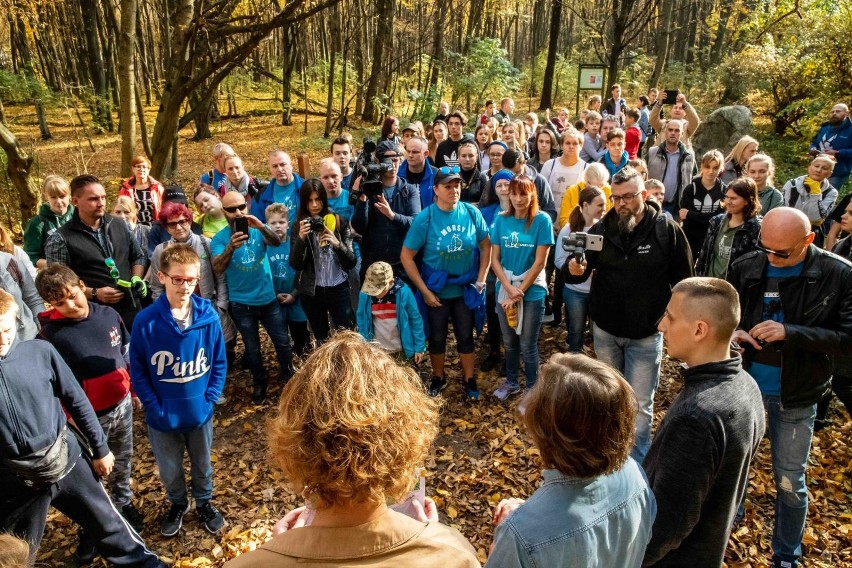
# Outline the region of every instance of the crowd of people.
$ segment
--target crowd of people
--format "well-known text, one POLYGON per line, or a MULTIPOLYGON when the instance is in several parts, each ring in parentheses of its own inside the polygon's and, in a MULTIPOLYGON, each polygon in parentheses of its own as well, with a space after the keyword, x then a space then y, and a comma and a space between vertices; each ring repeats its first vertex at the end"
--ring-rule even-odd
POLYGON ((269 181, 250 175, 233 147, 219 143, 190 200, 182 188, 152 179, 147 158, 137 157, 113 204, 95 175, 44 179, 44 205, 26 225, 23 249, 4 236, 0 258, 0 530, 25 538, 33 561, 52 504, 81 527, 77 558, 88 563, 98 554, 116 565, 161 566, 139 535, 145 524, 131 493, 133 413, 142 413, 169 507, 159 524, 162 536, 177 536, 192 504, 204 529, 219 535, 227 522, 214 504, 211 451, 215 406, 227 404, 226 376, 242 364, 252 377, 251 402, 265 404, 271 374, 284 385, 269 444, 276 463, 307 503, 277 523, 278 535, 257 551, 233 560, 231 566, 289 566, 305 562, 378 566, 478 566, 474 549, 458 532, 439 523, 434 501, 411 488, 437 433, 438 398, 459 391, 473 405, 482 397, 477 373, 497 370, 503 381, 489 394, 503 402, 523 393, 517 408, 543 462, 542 484, 528 500, 501 501, 494 514, 496 534, 487 566, 720 566, 731 530, 743 514, 751 461, 765 432, 769 435, 777 495, 772 540, 774 566, 797 567, 808 513, 807 464, 813 432, 825 426, 832 392, 852 411, 852 203, 837 196, 852 170, 852 126, 846 105, 837 103, 811 145, 808 171, 775 189, 774 161, 747 135, 725 154, 717 148, 696 156, 691 144, 700 116, 681 93, 667 109, 655 88, 631 107, 614 84, 608 101, 595 96, 572 124, 567 110, 513 119, 513 100, 489 101, 475 120, 443 103, 429 125, 386 117, 375 152, 358 154, 350 136, 334 138, 314 177, 300 178, 287 151, 268 153, 269 181), (654 401, 664 351, 684 363, 683 388, 652 436, 654 401), (564 322, 568 339, 544 365, 538 349, 542 326, 564 322), (274 348, 278 368, 270 374, 261 356, 261 325, 274 348), (448 374, 447 344, 451 327, 461 368, 448 374), (182 459, 190 461, 189 492, 182 459))

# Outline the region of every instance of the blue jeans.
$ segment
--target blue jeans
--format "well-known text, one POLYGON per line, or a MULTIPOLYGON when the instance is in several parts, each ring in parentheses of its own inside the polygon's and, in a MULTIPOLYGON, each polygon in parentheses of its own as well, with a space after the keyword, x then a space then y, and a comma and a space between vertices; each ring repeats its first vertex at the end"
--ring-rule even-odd
POLYGON ((114 409, 98 418, 99 422, 107 437, 107 443, 110 450, 114 455, 115 463, 107 482, 112 500, 119 510, 132 502, 132 492, 130 487, 131 467, 131 461, 133 453, 133 409, 131 397, 129 393, 114 409))
POLYGON ((801 545, 806 521, 808 506, 808 496, 806 484, 806 471, 816 413, 816 404, 804 407, 784 407, 779 396, 763 395, 763 403, 769 417, 767 421, 776 491, 775 520, 772 541, 773 559, 793 562, 798 560, 802 555, 801 545))
POLYGON ((288 379, 293 374, 292 359, 292 349, 279 304, 276 300, 267 304, 256 306, 234 302, 230 304, 233 318, 243 340, 244 346, 244 355, 247 361, 255 385, 266 385, 267 381, 261 355, 259 327, 262 324, 274 346, 283 378, 288 379))
POLYGON ((621 372, 633 389, 638 402, 638 413, 636 419, 636 437, 631 456, 641 465, 651 445, 651 430, 653 418, 653 408, 654 394, 658 383, 663 350, 663 337, 659 332, 642 339, 621 338, 608 333, 597 326, 593 325, 594 348, 598 358, 621 372))
POLYGON ((212 418, 195 430, 186 433, 172 432, 161 432, 153 428, 148 428, 152 452, 159 468, 161 481, 166 489, 168 499, 174 504, 185 505, 188 501, 183 462, 184 449, 188 452, 190 463, 190 473, 192 492, 197 507, 211 500, 213 471, 210 456, 210 451, 212 444, 213 431, 212 418))
POLYGON ((568 334, 568 351, 574 353, 582 353, 583 351, 585 329, 588 316, 589 293, 580 292, 563 286, 563 298, 567 313, 567 319, 566 323, 568 334))
POLYGON ((545 307, 544 299, 523 302, 523 321, 522 332, 520 336, 509 326, 505 312, 501 305, 497 303, 497 312, 502 332, 505 355, 507 381, 514 386, 519 386, 519 369, 521 356, 523 358, 526 383, 525 387, 529 389, 533 387, 536 381, 540 361, 538 343, 545 307))
POLYGON ((846 182, 850 178, 849 174, 840 176, 832 175, 828 180, 831 185, 840 192, 846 182))

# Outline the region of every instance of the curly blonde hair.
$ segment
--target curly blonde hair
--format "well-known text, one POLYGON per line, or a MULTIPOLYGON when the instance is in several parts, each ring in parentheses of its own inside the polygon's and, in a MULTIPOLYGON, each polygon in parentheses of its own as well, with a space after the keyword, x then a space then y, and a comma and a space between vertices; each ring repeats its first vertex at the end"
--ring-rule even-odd
POLYGON ((414 467, 422 464, 437 433, 438 423, 438 403, 426 394, 419 378, 413 369, 399 365, 377 345, 367 343, 355 332, 341 331, 311 355, 288 383, 281 396, 277 416, 269 421, 269 446, 273 461, 284 473, 290 485, 319 509, 342 503, 379 504, 403 498, 413 485, 414 467))

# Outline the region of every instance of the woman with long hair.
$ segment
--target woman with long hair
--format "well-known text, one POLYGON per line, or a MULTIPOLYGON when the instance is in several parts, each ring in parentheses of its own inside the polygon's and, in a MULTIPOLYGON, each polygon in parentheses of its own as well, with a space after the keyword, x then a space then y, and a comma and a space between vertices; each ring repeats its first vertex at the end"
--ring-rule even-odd
MULTIPOLYGON (((588 232, 590 228, 602 218, 606 209, 606 197, 602 189, 589 184, 579 191, 579 198, 578 202, 569 215, 567 221, 558 234, 556 242, 554 263, 557 269, 562 270, 570 255, 563 246, 563 239, 569 238, 571 233, 588 232)), ((569 352, 583 353, 584 336, 588 317, 588 308, 591 278, 580 284, 564 284, 562 292, 567 314, 566 322, 568 334, 567 340, 569 352)))
POLYGON ((489 171, 490 167, 490 159, 488 155, 488 146, 492 140, 490 130, 487 124, 481 124, 476 127, 474 134, 474 140, 476 141, 479 152, 479 163, 480 171, 485 172, 489 171))
POLYGON ((544 164, 548 161, 559 156, 559 140, 556 134, 549 127, 543 126, 539 128, 535 138, 535 144, 528 164, 540 173, 544 164))
POLYGON ((544 269, 550 247, 553 243, 553 226, 549 215, 539 210, 537 191, 533 180, 524 175, 513 177, 509 185, 509 198, 508 209, 496 216, 491 232, 491 268, 497 278, 497 312, 502 332, 506 363, 506 381, 494 391, 494 396, 501 400, 520 392, 519 378, 520 360, 524 360, 525 386, 529 390, 535 383, 539 365, 538 339, 544 314, 547 291, 547 282, 544 269))
POLYGON ((725 158, 722 172, 719 176, 723 183, 727 184, 746 174, 746 165, 750 158, 758 152, 759 142, 751 136, 745 135, 734 146, 725 158))
POLYGON ((724 199, 725 212, 717 215, 712 218, 695 266, 696 276, 708 276, 725 279, 731 264, 738 258, 758 248, 759 244, 761 206, 758 196, 756 184, 751 178, 741 177, 726 187, 724 199))
POLYGON ((399 124, 398 118, 394 116, 388 116, 384 119, 381 131, 381 135, 379 142, 387 140, 397 143, 400 143, 399 124))
POLYGON ((292 239, 290 261, 291 266, 298 271, 296 281, 303 307, 317 342, 322 344, 330 336, 329 320, 329 315, 337 328, 355 329, 355 319, 351 301, 348 271, 355 267, 356 261, 349 222, 345 218, 331 212, 328 205, 328 198, 325 188, 319 179, 312 178, 305 181, 299 190, 299 202, 297 220, 292 229, 292 239))
POLYGON ((145 256, 147 271, 148 257, 148 237, 152 226, 142 224, 138 222, 138 212, 135 201, 132 197, 124 195, 119 195, 113 203, 110 213, 114 217, 123 219, 127 224, 133 234, 136 241, 145 256))
POLYGON ((521 135, 516 122, 508 122, 504 124, 502 128, 501 139, 508 148, 523 153, 525 152, 525 140, 523 147, 521 144, 521 135))
POLYGON ((149 175, 150 164, 145 156, 137 156, 132 161, 133 176, 124 180, 119 190, 119 196, 125 196, 132 199, 137 210, 135 222, 148 227, 159 217, 159 211, 162 205, 164 188, 160 183, 149 175))
POLYGON ((766 154, 760 153, 754 155, 747 161, 745 169, 745 175, 752 179, 756 185, 761 206, 761 211, 762 215, 766 215, 769 211, 777 207, 783 206, 783 196, 780 191, 774 187, 774 181, 775 167, 773 159, 766 154))
POLYGON ((441 120, 436 120, 432 125, 432 131, 429 146, 429 159, 434 167, 434 160, 433 158, 436 154, 438 145, 442 142, 448 139, 448 127, 447 123, 441 120))

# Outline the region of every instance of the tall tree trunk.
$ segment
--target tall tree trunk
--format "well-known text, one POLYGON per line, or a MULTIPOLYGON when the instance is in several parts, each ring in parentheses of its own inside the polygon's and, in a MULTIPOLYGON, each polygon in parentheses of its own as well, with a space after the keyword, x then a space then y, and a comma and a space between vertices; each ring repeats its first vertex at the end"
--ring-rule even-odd
POLYGON ((34 160, 33 156, 29 155, 19 144, 14 134, 5 125, 0 125, 0 146, 7 155, 7 173, 13 186, 17 191, 20 202, 21 220, 27 220, 37 213, 39 202, 39 189, 35 181, 30 176, 30 170, 34 160))
POLYGON ((20 59, 23 71, 28 84, 28 89, 34 105, 40 130, 40 135, 42 140, 48 140, 52 138, 46 118, 46 114, 43 103, 41 99, 41 87, 35 75, 34 66, 30 49, 28 43, 26 29, 23 21, 19 15, 15 15, 16 30, 15 37, 17 41, 17 49, 20 59))
POLYGON ((329 138, 331 132, 334 94, 335 67, 340 33, 339 18, 339 9, 334 7, 331 17, 331 25, 330 42, 329 71, 327 93, 327 98, 326 117, 323 138, 329 138))
POLYGON ((282 31, 282 47, 283 57, 282 80, 282 110, 281 125, 288 126, 292 124, 292 76, 295 69, 296 57, 296 44, 293 37, 294 31, 291 25, 285 25, 282 31))
MULTIPOLYGON (((136 95, 135 74, 136 34, 137 0, 121 0, 121 19, 119 37, 119 61, 118 65, 119 83, 119 111, 121 130, 121 177, 127 177, 131 175, 131 162, 135 152, 136 140, 136 95)), ((144 115, 139 118, 144 121, 144 115)))
POLYGON ((551 108, 553 95, 553 79, 555 68, 557 51, 561 26, 561 17, 563 0, 553 0, 552 4, 549 35, 547 59, 544 75, 539 110, 543 110, 551 108))
POLYGON ((443 61, 443 28, 446 17, 446 2, 443 0, 438 0, 437 5, 437 17, 434 23, 433 34, 433 48, 431 56, 429 83, 431 88, 436 89, 438 84, 440 68, 440 62, 443 61))
POLYGON ((733 2, 722 2, 718 23, 714 39, 709 58, 710 66, 713 67, 717 66, 721 61, 723 50, 726 43, 727 31, 727 27, 731 14, 733 6, 733 2))
POLYGON ((83 34, 85 38, 89 69, 91 70, 94 93, 93 110, 93 118, 95 129, 101 131, 107 128, 109 122, 108 118, 110 103, 104 61, 98 35, 98 29, 99 13, 93 0, 80 0, 80 5, 83 21, 83 34))
POLYGON ((672 33, 673 9, 673 0, 662 0, 660 7, 660 11, 661 21, 657 28, 656 39, 656 56, 655 63, 649 83, 649 88, 657 87, 665 67, 670 46, 670 40, 672 33))
POLYGON ((362 113, 362 120, 371 122, 375 121, 378 115, 375 103, 375 99, 379 93, 379 87, 383 82, 383 69, 385 54, 392 52, 392 30, 390 25, 392 21, 394 5, 394 0, 378 0, 375 4, 378 17, 372 52, 372 59, 371 72, 364 96, 364 109, 362 113))

